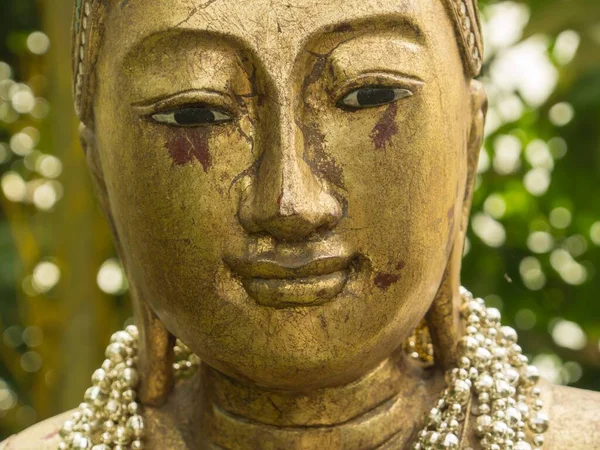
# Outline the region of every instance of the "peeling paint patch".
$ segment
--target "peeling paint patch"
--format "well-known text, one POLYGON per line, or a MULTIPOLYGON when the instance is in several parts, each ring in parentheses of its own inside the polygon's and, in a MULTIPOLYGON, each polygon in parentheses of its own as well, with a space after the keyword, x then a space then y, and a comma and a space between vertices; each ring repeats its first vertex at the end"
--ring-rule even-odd
POLYGON ((195 160, 201 164, 205 173, 212 165, 212 157, 209 151, 208 142, 209 130, 205 128, 199 127, 178 133, 169 140, 166 145, 169 154, 175 165, 184 165, 192 162, 195 160))
POLYGON ((398 109, 398 104, 395 102, 390 104, 370 133, 370 137, 376 149, 381 150, 386 148, 392 138, 398 131, 398 127, 396 121, 396 117, 398 109))
POLYGON ((379 289, 383 290, 387 290, 391 285, 395 283, 399 280, 399 276, 389 273, 381 272, 376 275, 374 279, 374 283, 379 289))

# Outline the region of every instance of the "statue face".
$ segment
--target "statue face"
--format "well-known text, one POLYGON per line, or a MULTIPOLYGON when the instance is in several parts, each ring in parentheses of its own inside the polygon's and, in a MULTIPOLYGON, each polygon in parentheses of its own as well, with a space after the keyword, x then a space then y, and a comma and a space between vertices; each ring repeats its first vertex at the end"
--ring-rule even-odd
POLYGON ((95 148, 99 155, 110 207, 131 284, 168 328, 210 365, 236 378, 280 388, 328 386, 353 380, 368 372, 399 347, 426 313, 438 288, 458 229, 467 173, 467 143, 471 122, 470 92, 451 23, 441 0, 356 0, 222 1, 191 10, 185 0, 132 2, 108 14, 105 41, 97 68, 98 86, 94 96, 95 148))

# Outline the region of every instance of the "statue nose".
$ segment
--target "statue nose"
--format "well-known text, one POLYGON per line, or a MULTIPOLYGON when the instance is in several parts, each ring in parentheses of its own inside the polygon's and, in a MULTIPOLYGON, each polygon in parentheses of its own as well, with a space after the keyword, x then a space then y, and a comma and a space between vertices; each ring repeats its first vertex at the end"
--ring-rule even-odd
POLYGON ((278 135, 264 141, 269 146, 264 152, 254 180, 244 194, 240 205, 239 216, 242 226, 249 232, 265 232, 280 240, 293 241, 305 239, 318 230, 332 229, 342 217, 342 209, 339 202, 327 187, 326 181, 318 178, 309 165, 300 156, 304 145, 303 137, 292 120, 281 120, 278 135))

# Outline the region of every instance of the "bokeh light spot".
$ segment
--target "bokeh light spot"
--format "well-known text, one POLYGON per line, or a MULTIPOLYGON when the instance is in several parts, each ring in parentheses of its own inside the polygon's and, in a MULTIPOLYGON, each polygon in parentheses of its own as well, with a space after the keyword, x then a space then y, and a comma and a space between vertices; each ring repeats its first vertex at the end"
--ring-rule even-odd
POLYGON ((511 135, 502 135, 495 140, 494 145, 495 154, 493 164, 494 170, 499 174, 504 175, 512 173, 520 168, 520 158, 522 147, 520 140, 516 137, 511 135))
POLYGON ((52 184, 48 183, 43 183, 36 188, 33 194, 33 202, 38 209, 45 211, 52 209, 58 199, 57 194, 52 184))
POLYGON ((501 223, 497 221, 488 215, 479 213, 480 214, 475 214, 472 220, 472 228, 476 235, 487 245, 491 247, 499 247, 503 245, 506 239, 506 233, 504 228, 501 223))
POLYGON ((36 161, 35 170, 41 175, 47 178, 57 178, 62 172, 63 167, 61 161, 56 157, 52 155, 41 155, 36 161))
POLYGON ((590 237, 592 241, 595 245, 600 246, 600 221, 598 221, 593 224, 590 228, 590 237))
POLYGON ((47 292, 55 286, 60 281, 60 270, 56 264, 49 261, 44 261, 37 264, 33 271, 33 280, 32 278, 33 285, 38 292, 43 293, 47 292))
POLYGON ((18 173, 13 171, 9 171, 1 178, 0 185, 5 196, 9 200, 15 202, 21 202, 24 200, 26 193, 26 184, 22 177, 18 173))
POLYGON ((581 39, 578 33, 572 30, 565 30, 558 35, 553 51, 553 55, 560 65, 565 65, 571 62, 577 53, 581 39))
POLYGON ((484 211, 494 218, 499 219, 503 217, 506 211, 506 203, 502 196, 498 194, 491 194, 484 203, 484 211))
POLYGON ((562 102, 555 105, 550 109, 549 113, 549 117, 552 123, 556 126, 564 126, 571 122, 575 115, 575 111, 572 105, 566 102, 562 102))
POLYGON ((541 231, 531 233, 528 237, 527 242, 528 247, 532 252, 540 254, 549 252, 553 248, 554 242, 552 235, 549 233, 541 231))
POLYGON ((575 322, 559 319, 553 325, 551 329, 551 334, 554 341, 558 346, 578 351, 583 349, 587 343, 587 338, 582 328, 575 322))
POLYGON ((529 171, 525 176, 523 181, 524 185, 528 192, 535 196, 541 196, 546 193, 549 187, 551 182, 551 178, 550 173, 547 169, 541 168, 536 168, 529 171))
POLYGON ((43 362, 40 354, 34 351, 30 351, 25 353, 21 357, 21 366, 24 371, 32 373, 40 370, 43 362))
POLYGON ((10 348, 16 348, 20 346, 23 342, 22 337, 22 331, 23 331, 21 327, 17 325, 12 325, 4 330, 3 335, 3 341, 6 346, 10 348))
POLYGON ((546 278, 542 270, 542 267, 538 259, 534 257, 526 257, 520 262, 519 269, 523 282, 528 289, 533 290, 540 290, 545 286, 546 278))
POLYGON ((41 55, 47 52, 50 46, 50 40, 48 36, 44 33, 40 31, 35 31, 30 34, 27 38, 27 46, 30 52, 37 55, 41 55))
POLYGON ((560 229, 564 229, 568 227, 571 223, 572 219, 572 213, 567 209, 563 207, 559 207, 554 209, 550 213, 549 218, 551 225, 555 228, 560 229))
POLYGON ((109 259, 101 266, 97 276, 97 281, 98 285, 103 292, 114 295, 123 292, 126 287, 126 282, 124 272, 120 262, 115 259, 109 259))
POLYGON ((529 330, 533 328, 537 322, 537 317, 535 313, 529 309, 524 308, 516 312, 515 319, 515 324, 519 329, 524 330, 529 330))
POLYGON ((33 348, 40 346, 43 342, 43 333, 40 327, 36 326, 31 326, 26 328, 23 332, 23 340, 28 347, 33 348))

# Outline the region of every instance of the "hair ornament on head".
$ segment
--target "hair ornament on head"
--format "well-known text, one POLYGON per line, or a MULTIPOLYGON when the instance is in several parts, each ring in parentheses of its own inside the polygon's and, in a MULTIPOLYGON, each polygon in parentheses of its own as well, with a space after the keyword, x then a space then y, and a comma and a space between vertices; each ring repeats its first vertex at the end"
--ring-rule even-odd
MULTIPOLYGON (((92 122, 90 87, 94 85, 96 59, 102 39, 104 17, 111 0, 75 0, 74 17, 72 30, 73 48, 73 92, 76 114, 85 125, 92 122)), ((469 77, 473 78, 479 75, 482 67, 483 45, 477 0, 442 0, 448 9, 454 25, 466 72, 469 77)))

